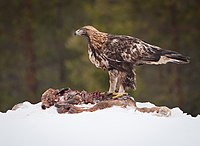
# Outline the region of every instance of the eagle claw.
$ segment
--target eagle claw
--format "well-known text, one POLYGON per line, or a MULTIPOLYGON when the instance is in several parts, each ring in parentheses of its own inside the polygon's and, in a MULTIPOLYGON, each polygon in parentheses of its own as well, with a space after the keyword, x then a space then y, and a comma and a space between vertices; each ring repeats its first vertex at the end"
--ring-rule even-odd
POLYGON ((112 95, 113 95, 112 98, 114 99, 119 98, 125 96, 127 96, 129 94, 125 92, 126 93, 121 93, 113 92, 112 95))

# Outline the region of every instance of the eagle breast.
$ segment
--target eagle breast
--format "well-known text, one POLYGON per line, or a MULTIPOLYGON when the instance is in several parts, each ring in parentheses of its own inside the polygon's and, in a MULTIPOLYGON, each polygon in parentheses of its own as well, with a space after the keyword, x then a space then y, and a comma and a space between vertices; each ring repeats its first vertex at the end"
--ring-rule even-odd
POLYGON ((108 61, 103 55, 103 54, 98 52, 98 50, 93 50, 92 52, 92 50, 89 45, 88 48, 89 59, 97 68, 101 68, 105 70, 108 69, 109 65, 108 61))

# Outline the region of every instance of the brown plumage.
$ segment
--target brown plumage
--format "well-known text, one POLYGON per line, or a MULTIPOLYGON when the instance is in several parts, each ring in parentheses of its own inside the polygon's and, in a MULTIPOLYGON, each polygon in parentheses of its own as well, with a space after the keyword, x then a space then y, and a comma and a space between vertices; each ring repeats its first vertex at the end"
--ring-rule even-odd
POLYGON ((176 52, 168 50, 163 49, 157 46, 151 45, 139 39, 130 36, 122 35, 114 35, 98 31, 97 29, 92 26, 84 26, 76 31, 74 35, 79 35, 83 36, 87 39, 88 43, 88 51, 90 60, 96 67, 101 68, 108 71, 110 79, 110 83, 109 92, 115 92, 116 90, 120 93, 124 93, 126 88, 129 87, 136 90, 136 79, 135 66, 146 64, 165 64, 169 62, 181 64, 189 63, 189 58, 182 55, 176 52))

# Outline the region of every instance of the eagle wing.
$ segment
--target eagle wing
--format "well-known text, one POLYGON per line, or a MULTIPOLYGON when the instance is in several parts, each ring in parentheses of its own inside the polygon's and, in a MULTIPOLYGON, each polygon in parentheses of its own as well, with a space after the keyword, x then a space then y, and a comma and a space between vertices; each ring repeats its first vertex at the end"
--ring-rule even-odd
POLYGON ((119 62, 125 62, 130 63, 133 65, 152 64, 166 64, 167 62, 180 63, 188 63, 189 60, 190 59, 176 52, 168 50, 163 49, 157 46, 152 45, 145 42, 137 38, 132 37, 128 36, 118 35, 109 35, 108 38, 107 49, 105 49, 105 53, 108 59, 109 60, 119 62))
POLYGON ((128 73, 125 79, 125 83, 126 87, 130 87, 134 89, 136 89, 136 78, 135 67, 136 65, 151 64, 165 64, 168 62, 179 63, 187 63, 189 62, 189 58, 182 55, 176 52, 168 50, 163 49, 157 46, 151 45, 139 39, 133 37, 127 36, 122 36, 110 35, 109 37, 108 35, 108 40, 106 46, 104 50, 104 58, 106 58, 111 69, 114 69, 128 73))

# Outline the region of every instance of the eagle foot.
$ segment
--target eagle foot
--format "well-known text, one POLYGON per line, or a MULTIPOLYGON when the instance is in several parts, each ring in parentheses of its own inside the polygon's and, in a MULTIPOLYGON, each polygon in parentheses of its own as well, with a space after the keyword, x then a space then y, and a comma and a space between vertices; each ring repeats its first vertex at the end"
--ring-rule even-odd
POLYGON ((121 93, 113 92, 112 95, 113 95, 112 98, 114 99, 119 98, 124 96, 128 96, 128 93, 124 92, 126 93, 121 93))

